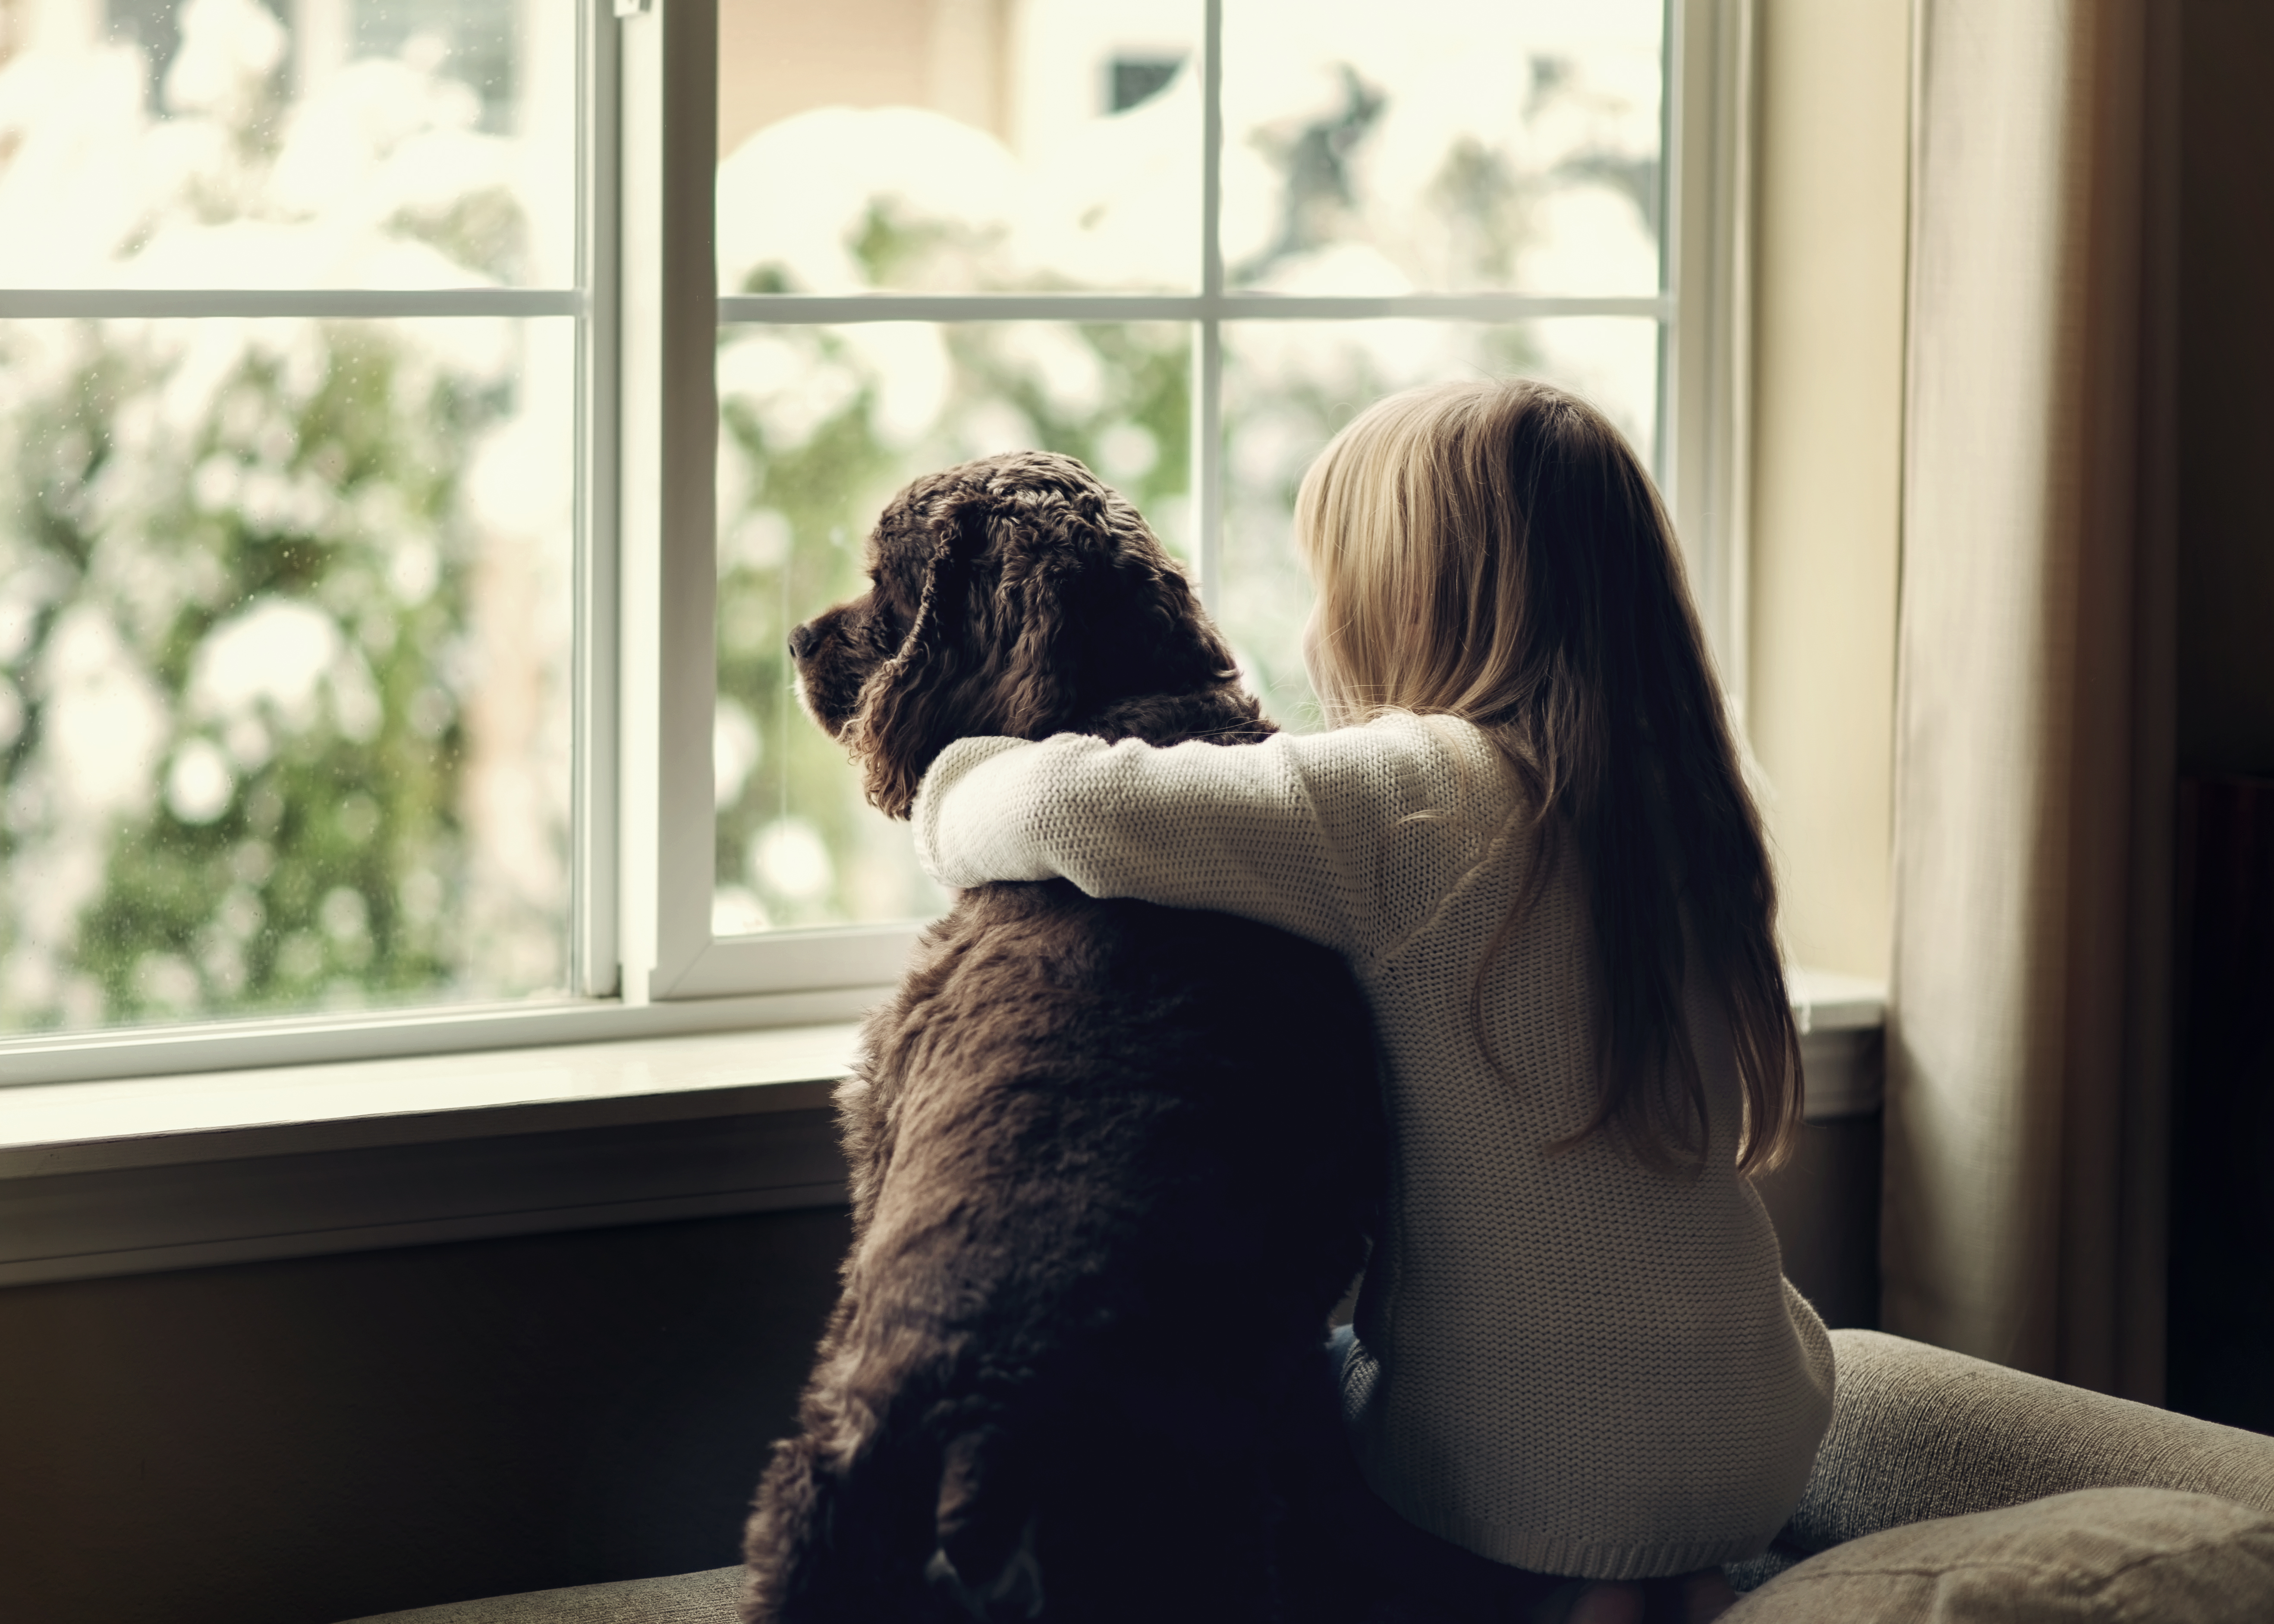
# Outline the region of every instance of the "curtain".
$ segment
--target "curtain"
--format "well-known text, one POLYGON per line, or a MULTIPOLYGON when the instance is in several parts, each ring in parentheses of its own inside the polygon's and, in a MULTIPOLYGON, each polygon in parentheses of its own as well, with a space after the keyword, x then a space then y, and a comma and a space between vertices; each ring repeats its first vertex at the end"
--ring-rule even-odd
POLYGON ((1896 718, 1894 936, 1890 994, 1882 1323, 1889 1331, 2101 1390, 2158 1402, 2163 1381, 2173 763, 2172 642, 2176 7, 2153 0, 1917 0, 1915 27, 1910 291, 1896 718))

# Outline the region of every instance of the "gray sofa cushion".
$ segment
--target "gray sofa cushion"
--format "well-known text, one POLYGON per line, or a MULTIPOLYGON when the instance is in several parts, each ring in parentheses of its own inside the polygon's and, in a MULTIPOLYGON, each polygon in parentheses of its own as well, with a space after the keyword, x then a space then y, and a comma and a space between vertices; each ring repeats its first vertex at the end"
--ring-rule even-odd
POLYGON ((1893 1335, 1848 1329, 1833 1333, 1837 1373, 1834 1417, 1787 1536, 1815 1551, 1901 1524, 2000 1507, 2082 1488, 2149 1486, 2203 1493, 2274 1512, 2274 1439, 2087 1391, 1893 1335))
POLYGON ((636 1580, 508 1596, 373 1616, 348 1624, 737 1624, 736 1606, 744 1570, 738 1566, 666 1577, 636 1580))
POLYGON ((1739 1590, 1753 1590, 1812 1553, 1888 1529, 2008 1506, 2085 1488, 2151 1487, 2204 1493, 2274 1512, 2274 1439, 2081 1389, 1875 1331, 1832 1332, 1837 1371, 1834 1417, 1796 1514, 1768 1554, 1729 1568, 1739 1590))
POLYGON ((2006 1508, 1886 1530, 1817 1555, 1754 1591, 1722 1617, 1725 1624, 2263 1624, 2274 1616, 2274 1515, 2212 1496, 2154 1489, 2086 1489, 2006 1508))

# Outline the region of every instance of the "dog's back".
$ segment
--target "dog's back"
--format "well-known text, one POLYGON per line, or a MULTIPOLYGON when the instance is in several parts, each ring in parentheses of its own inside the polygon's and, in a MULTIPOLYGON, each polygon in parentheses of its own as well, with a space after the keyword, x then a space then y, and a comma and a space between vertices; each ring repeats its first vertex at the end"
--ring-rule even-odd
MULTIPOLYGON (((1359 1267, 1383 1161, 1373 1040, 1361 993, 1337 956, 1251 921, 1098 899, 1054 882, 972 891, 927 936, 899 993, 867 1026, 863 1064, 840 1095, 855 1200, 855 1243, 794 1439, 779 1447, 749 1526, 750 1620, 843 1624, 980 1619, 1321 1620, 1332 1609, 1292 1592, 1331 1564, 1290 1554, 1299 1520, 1283 1519, 1281 1445, 1327 1425, 1321 1342, 1328 1312, 1359 1267)), ((889 816, 908 816, 924 771, 954 739, 981 733, 1253 744, 1274 733, 1182 574, 1133 508, 1070 457, 1031 451, 984 459, 919 478, 887 504, 868 544, 870 587, 791 635, 804 705, 861 765, 869 800, 889 816)))
POLYGON ((1271 1618, 1278 1613, 1280 1492, 1273 1458, 1309 1380, 1326 1315, 1360 1265, 1382 1161, 1374 1056, 1362 996, 1339 958, 1267 928, 1226 916, 1092 898, 1054 881, 974 891, 929 934, 899 995, 869 1021, 862 1069, 841 1094, 855 1186, 856 1241, 794 1440, 779 1447, 751 1525, 752 1619, 787 1620, 1271 1618))

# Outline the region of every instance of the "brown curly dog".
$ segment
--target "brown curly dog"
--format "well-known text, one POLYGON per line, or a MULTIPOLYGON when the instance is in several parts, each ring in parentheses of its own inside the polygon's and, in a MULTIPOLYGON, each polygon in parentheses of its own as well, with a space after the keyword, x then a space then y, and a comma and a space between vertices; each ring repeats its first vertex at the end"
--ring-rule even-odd
MULTIPOLYGON (((1064 882, 993 884, 966 892, 922 940, 902 987, 866 1024, 857 1071, 839 1091, 856 1235, 793 1438, 778 1444, 749 1526, 747 1620, 840 1624, 966 1620, 1309 1621, 1349 1610, 1330 1541, 1296 1507, 1314 1470, 1298 1438, 1321 1409, 1325 1320, 1361 1263, 1384 1159, 1373 1041, 1361 994, 1336 955, 1230 916, 1088 898, 1064 882)), ((878 808, 905 817, 924 770, 948 741, 970 733, 1254 742, 1272 733, 1179 572, 1134 509, 1069 457, 1023 453, 972 462, 916 480, 887 507, 869 544, 871 590, 797 628, 790 641, 809 710, 852 754, 878 808)))

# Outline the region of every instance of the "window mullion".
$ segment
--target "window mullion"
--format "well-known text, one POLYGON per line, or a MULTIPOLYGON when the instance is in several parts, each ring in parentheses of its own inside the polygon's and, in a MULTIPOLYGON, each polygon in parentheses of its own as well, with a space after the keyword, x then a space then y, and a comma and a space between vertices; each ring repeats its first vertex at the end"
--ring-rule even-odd
POLYGON ((1196 505, 1195 560, 1202 604, 1213 613, 1220 611, 1222 603, 1223 440, 1221 417, 1221 323, 1211 314, 1196 324, 1193 354, 1193 499, 1196 505))
POLYGON ((609 996, 621 988, 619 925, 618 609, 619 459, 617 287, 617 41, 615 25, 595 4, 585 5, 578 34, 579 119, 577 284, 585 303, 578 338, 572 793, 571 989, 584 996, 609 996))
POLYGON ((1195 336, 1193 385, 1193 391, 1192 477, 1196 513, 1196 558, 1202 603, 1213 613, 1222 606, 1223 444, 1221 413, 1222 340, 1220 310, 1225 289, 1220 227, 1221 198, 1223 0, 1206 0, 1201 58, 1203 97, 1201 275, 1202 312, 1195 336))
POLYGON ((1666 171, 1670 178, 1662 239, 1667 245, 1667 289, 1673 306, 1662 370, 1660 470, 1706 627, 1730 697, 1742 708, 1746 658, 1743 645, 1745 524, 1749 408, 1748 269, 1751 60, 1755 49, 1751 0, 1673 0, 1669 7, 1666 171))
POLYGON ((674 0, 671 5, 620 19, 621 145, 619 326, 621 365, 620 714, 622 995, 633 1004, 668 995, 710 945, 710 902, 713 876, 711 734, 715 697, 716 276, 712 225, 716 138, 715 4, 710 0, 674 0))

